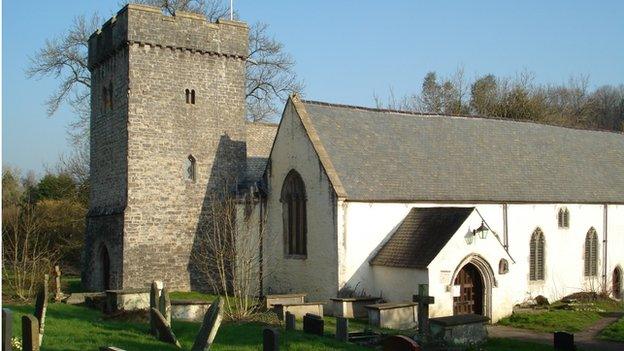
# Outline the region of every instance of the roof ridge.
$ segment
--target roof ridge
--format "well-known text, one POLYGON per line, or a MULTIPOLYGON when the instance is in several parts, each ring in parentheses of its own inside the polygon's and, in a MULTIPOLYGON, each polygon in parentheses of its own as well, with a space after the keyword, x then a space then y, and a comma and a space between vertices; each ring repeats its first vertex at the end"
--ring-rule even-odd
POLYGON ((275 123, 259 121, 250 121, 248 120, 244 122, 249 125, 257 125, 274 127, 278 127, 279 125, 279 123, 275 123))
POLYGON ((492 116, 465 114, 449 114, 430 112, 424 112, 401 110, 378 108, 363 106, 344 104, 334 103, 312 100, 308 100, 300 99, 303 103, 323 106, 343 108, 384 113, 390 113, 410 115, 427 117, 428 116, 451 117, 492 120, 513 122, 534 124, 562 128, 583 131, 605 132, 615 134, 624 135, 624 130, 623 132, 599 128, 587 128, 567 126, 550 123, 545 123, 536 121, 507 118, 492 116))

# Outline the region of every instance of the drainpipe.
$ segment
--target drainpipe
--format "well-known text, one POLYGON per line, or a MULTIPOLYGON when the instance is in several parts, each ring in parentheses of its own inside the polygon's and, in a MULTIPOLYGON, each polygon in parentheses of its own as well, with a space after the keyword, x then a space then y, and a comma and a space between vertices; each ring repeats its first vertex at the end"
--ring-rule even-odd
POLYGON ((503 207, 503 240, 505 249, 508 250, 509 246, 508 237, 508 204, 504 202, 503 207))
POLYGON ((607 290, 607 257, 608 249, 607 251, 608 235, 608 205, 604 203, 603 208, 603 291, 607 290))

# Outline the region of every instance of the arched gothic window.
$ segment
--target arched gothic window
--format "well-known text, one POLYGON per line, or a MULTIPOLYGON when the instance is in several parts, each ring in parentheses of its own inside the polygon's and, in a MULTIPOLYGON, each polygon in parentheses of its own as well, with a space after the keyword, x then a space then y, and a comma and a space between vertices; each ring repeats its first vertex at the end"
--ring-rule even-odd
POLYGON ((558 224, 559 228, 569 228, 569 223, 570 215, 569 210, 565 207, 563 207, 559 209, 558 218, 558 224))
POLYGON ((191 155, 189 155, 186 161, 185 167, 186 173, 186 179, 191 181, 195 181, 196 179, 196 162, 195 158, 191 155))
POLYGON ((195 90, 191 90, 191 104, 195 104, 195 90))
POLYGON ((597 276, 598 256, 598 239, 596 231, 592 226, 586 235, 585 244, 584 270, 585 276, 597 276))
POLYGON ((530 256, 529 260, 530 280, 535 281, 540 280, 544 280, 545 261, 544 240, 544 235, 540 228, 537 228, 533 233, 531 237, 530 244, 530 256))
POLYGON ((188 89, 185 90, 186 103, 189 104, 190 104, 190 90, 188 89))
POLYGON ((284 229, 285 253, 289 256, 304 258, 307 254, 307 233, 306 196, 305 185, 299 173, 292 169, 286 177, 284 181, 281 193, 281 197, 284 229))

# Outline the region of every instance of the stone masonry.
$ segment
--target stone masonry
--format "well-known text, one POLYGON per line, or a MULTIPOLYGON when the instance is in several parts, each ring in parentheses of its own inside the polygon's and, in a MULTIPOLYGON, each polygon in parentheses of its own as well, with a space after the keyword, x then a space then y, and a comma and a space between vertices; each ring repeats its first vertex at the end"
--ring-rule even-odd
POLYGON ((90 290, 139 288, 148 286, 152 280, 162 280, 173 290, 194 288, 190 253, 207 211, 207 199, 212 192, 224 190, 225 184, 233 184, 246 176, 245 66, 248 49, 248 28, 244 23, 226 20, 210 23, 201 15, 178 12, 175 17, 163 15, 158 8, 140 5, 127 5, 89 39, 89 66, 92 75, 91 98, 91 196, 84 253, 83 283, 90 290), (187 178, 185 165, 190 154, 196 161, 196 175, 194 180, 187 178), (187 103, 185 89, 195 90, 195 104, 187 103))

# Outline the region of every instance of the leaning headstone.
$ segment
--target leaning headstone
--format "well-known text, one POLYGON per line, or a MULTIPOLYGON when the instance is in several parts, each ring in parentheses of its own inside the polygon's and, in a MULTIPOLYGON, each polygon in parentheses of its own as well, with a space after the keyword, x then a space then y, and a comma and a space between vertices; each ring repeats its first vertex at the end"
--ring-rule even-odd
POLYGON ((161 341, 173 344, 179 348, 181 347, 169 325, 165 319, 159 311, 155 308, 151 308, 150 311, 151 318, 155 323, 157 333, 156 334, 157 338, 161 341))
POLYGON ((197 335, 191 350, 194 351, 209 351, 213 342, 222 320, 223 306, 223 302, 220 298, 216 298, 212 303, 205 315, 200 330, 197 335))
POLYGON ((23 315, 22 318, 22 351, 38 351, 40 346, 39 343, 40 338, 39 335, 39 326, 38 321, 36 317, 32 315, 23 315))
POLYGON ((39 346, 41 345, 44 334, 45 320, 48 302, 48 285, 49 275, 45 273, 44 277, 44 281, 43 286, 39 290, 36 297, 34 316, 37 318, 38 322, 39 346))
POLYGON ((99 351, 124 351, 126 350, 119 348, 110 346, 104 346, 106 347, 101 347, 100 346, 99 351))
POLYGON ((349 323, 347 318, 341 317, 336 317, 336 334, 335 336, 337 340, 344 342, 348 342, 348 325, 349 323))
POLYGON ((554 332, 554 349, 562 351, 575 351, 574 338, 574 334, 569 333, 565 332, 554 332))
POLYGON ((159 302, 159 308, 158 308, 161 313, 165 318, 170 326, 171 324, 171 303, 168 291, 166 287, 162 289, 159 302))
POLYGON ((285 329, 288 330, 295 330, 296 328, 296 320, 295 315, 290 312, 287 311, 285 314, 285 329))
POLYGON ((309 313, 304 316, 303 321, 303 332, 316 335, 323 336, 324 332, 324 322, 323 318, 317 315, 311 314, 309 313))
POLYGON ((396 335, 390 337, 385 340, 383 347, 383 351, 422 351, 420 345, 413 340, 405 336, 400 335, 396 335))
POLYGON ((55 294, 54 298, 55 302, 60 302, 63 298, 61 290, 61 272, 60 268, 57 264, 54 269, 55 281, 55 294))
POLYGON ((279 334, 277 330, 275 329, 269 328, 265 328, 263 331, 263 351, 279 351, 279 334))
POLYGON ((6 308, 2 308, 2 351, 11 351, 12 349, 11 338, 12 340, 12 313, 10 309, 6 308))
MULTIPOLYGON (((150 297, 150 309, 152 308, 156 308, 157 310, 159 303, 159 291, 158 286, 156 281, 151 282, 150 297)), ((156 326, 155 322, 152 318, 152 314, 150 312, 150 332, 152 335, 156 335, 156 326)))

